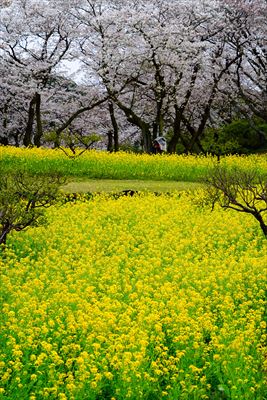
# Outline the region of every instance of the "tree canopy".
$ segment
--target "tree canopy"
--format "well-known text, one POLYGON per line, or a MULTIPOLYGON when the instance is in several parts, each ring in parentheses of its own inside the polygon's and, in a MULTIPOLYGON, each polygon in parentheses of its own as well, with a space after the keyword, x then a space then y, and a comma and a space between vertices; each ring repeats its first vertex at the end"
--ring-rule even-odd
MULTIPOLYGON (((66 1, 46 0, 38 3, 33 0, 15 0, 2 3, 0 10, 0 88, 0 140, 1 144, 34 145, 39 146, 45 143, 45 132, 55 132, 59 144, 63 134, 74 132, 84 141, 93 133, 102 136, 102 145, 117 150, 124 141, 137 141, 143 150, 149 151, 156 136, 166 136, 168 140, 168 151, 175 152, 179 146, 186 152, 205 152, 203 145, 207 129, 215 129, 239 119, 251 121, 255 118, 267 124, 266 63, 266 49, 264 45, 266 26, 266 0, 228 0, 145 1, 125 0, 70 0, 66 1), (70 64, 76 68, 72 76, 66 70, 70 64)), ((266 142, 264 130, 262 136, 266 142)))

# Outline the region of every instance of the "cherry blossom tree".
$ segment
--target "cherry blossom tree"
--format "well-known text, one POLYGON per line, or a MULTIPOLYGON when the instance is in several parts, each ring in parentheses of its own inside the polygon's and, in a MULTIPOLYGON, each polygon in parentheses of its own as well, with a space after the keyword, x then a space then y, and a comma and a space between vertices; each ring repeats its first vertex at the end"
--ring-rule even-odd
POLYGON ((187 150, 192 151, 197 144, 201 151, 200 139, 209 120, 213 104, 221 95, 220 86, 229 87, 230 81, 225 79, 231 68, 241 57, 229 48, 224 34, 225 22, 225 15, 220 3, 215 1, 201 2, 186 1, 177 3, 173 1, 139 2, 126 2, 122 8, 120 3, 95 0, 89 0, 84 2, 82 7, 76 9, 76 17, 82 25, 80 44, 81 59, 88 71, 94 72, 97 80, 107 93, 112 102, 124 113, 128 121, 140 129, 144 148, 147 152, 151 147, 152 139, 168 131, 172 133, 169 147, 169 151, 175 151, 178 141, 181 140, 187 150))
POLYGON ((1 11, 1 24, 0 49, 2 57, 1 68, 9 71, 8 76, 1 80, 1 85, 5 91, 2 112, 3 137, 2 142, 7 142, 7 135, 8 129, 14 137, 13 129, 15 112, 19 110, 23 116, 23 124, 18 124, 20 113, 16 112, 17 126, 20 126, 16 138, 22 135, 23 144, 27 146, 32 144, 40 146, 43 135, 43 130, 50 124, 55 128, 58 136, 65 129, 81 114, 88 111, 105 101, 99 97, 99 91, 93 87, 79 87, 72 82, 58 76, 58 69, 62 69, 65 60, 71 60, 70 52, 75 38, 75 25, 71 18, 72 2, 54 1, 49 0, 38 3, 32 0, 17 0, 1 11))
POLYGON ((255 115, 266 121, 266 50, 264 46, 264 29, 265 0, 203 0, 154 0, 139 1, 133 0, 71 0, 65 1, 47 0, 38 3, 33 0, 15 0, 0 9, 0 50, 2 57, 0 68, 3 73, 0 83, 2 89, 0 110, 1 126, 0 140, 5 145, 10 137, 12 142, 39 145, 44 142, 43 131, 55 131, 55 143, 59 143, 64 134, 77 133, 83 138, 91 132, 103 135, 108 150, 118 150, 120 141, 139 132, 141 147, 149 153, 154 137, 168 135, 168 151, 175 152, 179 143, 186 152, 204 151, 202 144, 206 129, 231 121, 230 114, 241 112, 250 118, 255 115), (64 74, 64 66, 74 61, 79 68, 79 81, 74 82, 64 74))
POLYGON ((237 88, 245 113, 252 113, 266 122, 267 120, 267 61, 266 38, 266 21, 267 15, 266 0, 256 0, 252 2, 247 0, 229 0, 222 2, 228 19, 227 41, 229 45, 239 56, 238 62, 236 63, 232 74, 232 78, 237 88))
POLYGON ((28 107, 27 123, 23 140, 24 145, 28 146, 32 140, 34 118, 36 123, 36 131, 33 140, 34 144, 39 146, 42 135, 41 110, 41 93, 47 85, 53 71, 66 55, 71 45, 72 39, 70 26, 69 22, 65 16, 66 8, 62 2, 54 9, 52 2, 46 1, 38 3, 30 0, 20 1, 13 1, 12 4, 1 13, 1 49, 5 57, 3 57, 7 67, 12 66, 16 71, 17 79, 25 85, 30 95, 30 100, 28 107))

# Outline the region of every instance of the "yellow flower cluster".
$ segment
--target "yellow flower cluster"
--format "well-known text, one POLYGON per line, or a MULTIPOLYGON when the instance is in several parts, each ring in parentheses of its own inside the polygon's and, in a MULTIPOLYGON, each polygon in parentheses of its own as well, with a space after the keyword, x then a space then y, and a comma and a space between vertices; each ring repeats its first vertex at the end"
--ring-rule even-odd
POLYGON ((217 208, 212 212, 205 208, 196 206, 189 194, 175 195, 171 197, 147 195, 115 199, 98 197, 88 202, 73 202, 47 210, 49 225, 14 234, 0 262, 1 298, 2 304, 0 350, 0 399, 57 399, 61 400, 106 399, 180 399, 184 400, 217 398, 263 400, 265 396, 266 323, 264 319, 267 257, 266 241, 252 217, 217 208))

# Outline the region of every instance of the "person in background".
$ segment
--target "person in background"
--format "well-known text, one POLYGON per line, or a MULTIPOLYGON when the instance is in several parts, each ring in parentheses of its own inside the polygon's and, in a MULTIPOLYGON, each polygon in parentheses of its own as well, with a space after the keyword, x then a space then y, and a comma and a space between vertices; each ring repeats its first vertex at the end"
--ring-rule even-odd
POLYGON ((166 139, 163 137, 156 137, 158 138, 154 139, 152 146, 152 153, 155 154, 162 154, 166 149, 167 144, 166 143, 166 139))

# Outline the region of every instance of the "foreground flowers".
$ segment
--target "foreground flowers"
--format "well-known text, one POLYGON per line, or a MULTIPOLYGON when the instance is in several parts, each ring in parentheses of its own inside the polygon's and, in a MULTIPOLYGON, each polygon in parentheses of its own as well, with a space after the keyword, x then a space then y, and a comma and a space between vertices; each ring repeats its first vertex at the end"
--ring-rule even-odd
POLYGON ((265 241, 252 217, 216 209, 212 214, 206 209, 195 206, 195 198, 202 195, 196 193, 191 195, 124 197, 117 200, 99 197, 89 203, 75 202, 49 209, 48 216, 50 223, 47 227, 35 228, 13 236, 1 264, 1 300, 4 308, 1 315, 0 386, 0 398, 41 399, 45 398, 54 399, 208 399, 223 396, 230 399, 264 399, 265 383, 264 346, 266 342, 266 324, 264 320, 267 254, 265 241))

